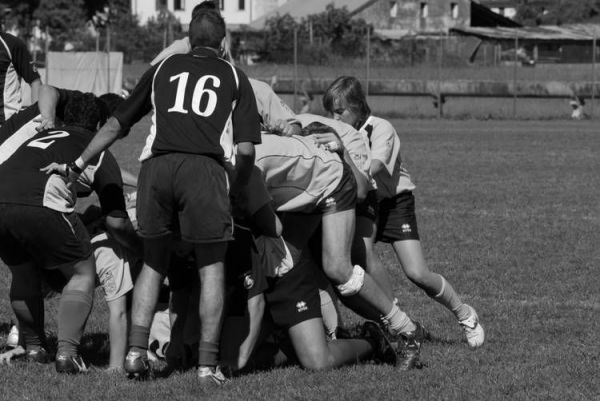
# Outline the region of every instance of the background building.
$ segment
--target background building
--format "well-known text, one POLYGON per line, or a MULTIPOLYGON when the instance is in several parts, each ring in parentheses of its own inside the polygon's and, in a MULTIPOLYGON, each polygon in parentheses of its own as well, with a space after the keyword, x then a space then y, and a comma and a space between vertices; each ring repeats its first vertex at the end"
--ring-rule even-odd
MULTIPOLYGON (((216 0, 219 4, 223 16, 227 24, 233 28, 240 25, 246 25, 284 4, 288 0, 216 0)), ((172 13, 182 24, 185 31, 190 21, 192 9, 204 0, 131 0, 132 13, 138 16, 141 24, 145 24, 151 17, 156 17, 161 10, 166 10, 172 13)))

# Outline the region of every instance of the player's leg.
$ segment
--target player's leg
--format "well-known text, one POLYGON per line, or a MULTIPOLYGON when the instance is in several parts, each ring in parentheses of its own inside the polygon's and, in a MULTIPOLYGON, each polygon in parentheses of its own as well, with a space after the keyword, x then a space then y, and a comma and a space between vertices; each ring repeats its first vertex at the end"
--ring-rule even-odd
POLYGON ((135 284, 133 295, 131 325, 129 336, 129 351, 125 361, 124 368, 131 377, 138 377, 147 374, 149 370, 147 359, 147 351, 150 328, 158 298, 160 286, 164 276, 168 270, 171 253, 171 235, 176 229, 176 222, 174 218, 174 211, 177 204, 174 197, 173 180, 179 165, 179 160, 170 153, 159 157, 155 157, 145 161, 142 165, 139 176, 136 209, 140 235, 144 238, 144 264, 135 284))
POLYGON ((456 317, 465 331, 470 347, 477 347, 483 344, 484 338, 484 331, 479 323, 475 310, 470 306, 463 303, 451 285, 441 275, 431 272, 427 266, 421 245, 415 211, 415 201, 412 192, 406 192, 398 195, 382 204, 381 211, 385 212, 381 234, 382 239, 387 242, 392 242, 394 250, 405 273, 410 280, 425 291, 429 296, 449 309, 456 317))
POLYGON ((217 374, 217 368, 219 361, 219 342, 224 313, 225 287, 225 277, 224 262, 227 242, 220 243, 196 245, 195 249, 198 272, 200 281, 199 316, 201 324, 198 353, 198 375, 202 378, 205 373, 217 384, 222 384, 221 375, 217 374))
POLYGON ((394 298, 393 290, 390 278, 374 248, 376 231, 376 225, 373 219, 357 214, 356 219, 356 231, 352 251, 353 255, 351 259, 362 266, 365 266, 365 270, 370 274, 379 286, 389 298, 394 298))
POLYGON ((318 318, 314 318, 297 324, 289 328, 288 332, 297 357, 300 363, 304 368, 314 370, 321 370, 333 368, 348 364, 356 363, 363 360, 370 358, 373 352, 373 347, 367 340, 361 339, 335 340, 327 342, 322 320, 318 318))
POLYGON ((19 332, 19 345, 24 348, 33 360, 44 363, 47 355, 45 351, 46 343, 44 328, 44 307, 40 284, 40 270, 32 261, 13 266, 9 266, 12 276, 10 291, 10 300, 13 311, 17 319, 19 332))
POLYGON ((394 241, 393 248, 406 275, 411 281, 424 290, 426 294, 436 301, 444 306, 453 313, 465 332, 469 345, 474 348, 483 345, 484 339, 484 331, 479 321, 477 314, 474 308, 467 304, 463 303, 451 284, 441 275, 430 271, 426 263, 423 253, 421 245, 419 240, 394 241))
POLYGON ((199 315, 201 322, 199 341, 198 377, 202 382, 220 385, 226 381, 218 366, 219 340, 224 310, 225 286, 225 275, 224 264, 228 241, 233 240, 233 229, 226 171, 218 162, 211 158, 200 156, 185 156, 181 158, 173 186, 179 207, 178 217, 182 240, 194 245, 195 260, 200 280, 199 315))
POLYGON ((170 244, 169 237, 154 239, 144 239, 144 264, 134 286, 131 319, 131 327, 129 335, 129 351, 125 361, 124 368, 129 375, 137 377, 145 375, 148 371, 148 367, 146 354, 152 321, 158 300, 161 285, 170 261, 170 244))
POLYGON ((77 352, 86 323, 92 308, 95 283, 95 269, 94 258, 91 254, 87 259, 78 262, 72 266, 60 267, 61 273, 70 278, 63 290, 58 309, 58 342, 56 358, 56 370, 64 373, 76 373, 87 370, 77 352))

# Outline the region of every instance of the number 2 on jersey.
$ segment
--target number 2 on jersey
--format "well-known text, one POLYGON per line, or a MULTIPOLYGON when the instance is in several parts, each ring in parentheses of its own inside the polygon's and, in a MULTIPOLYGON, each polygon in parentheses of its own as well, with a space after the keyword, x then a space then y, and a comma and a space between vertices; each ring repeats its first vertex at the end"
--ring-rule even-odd
POLYGON ((54 143, 56 138, 62 138, 67 137, 71 134, 65 131, 48 131, 52 134, 33 140, 26 145, 29 147, 34 147, 39 148, 45 150, 54 143))
MULTIPOLYGON (((211 75, 204 75, 196 83, 192 96, 191 107, 192 111, 199 116, 206 117, 210 116, 215 110, 217 102, 217 95, 215 91, 206 87, 208 81, 211 80, 214 88, 220 88, 220 80, 218 77, 211 75), (209 96, 204 110, 199 109, 201 102, 204 96, 209 96)), ((184 72, 170 77, 170 82, 178 80, 175 102, 173 106, 166 111, 170 112, 177 112, 185 114, 189 113, 184 104, 187 85, 189 76, 189 72, 184 72)))

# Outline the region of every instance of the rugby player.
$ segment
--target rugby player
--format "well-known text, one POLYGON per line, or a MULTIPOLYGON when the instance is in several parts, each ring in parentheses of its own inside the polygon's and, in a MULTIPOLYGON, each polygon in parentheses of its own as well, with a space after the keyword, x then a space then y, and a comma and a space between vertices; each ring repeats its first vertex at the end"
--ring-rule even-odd
POLYGON ((443 305, 454 314, 463 329, 470 347, 475 348, 484 344, 484 332, 475 309, 462 301, 448 281, 441 275, 430 271, 424 258, 417 226, 413 190, 416 188, 402 162, 399 137, 392 125, 387 121, 372 115, 359 81, 353 77, 342 76, 336 79, 327 89, 323 98, 323 106, 335 119, 346 122, 364 133, 369 139, 373 161, 369 170, 377 184, 377 194, 380 199, 379 206, 376 240, 391 243, 399 262, 407 277, 433 299, 443 305))
POLYGON ((202 288, 199 303, 199 312, 201 323, 198 377, 202 382, 222 384, 225 380, 218 367, 218 345, 223 312, 224 284, 224 257, 228 241, 232 239, 232 229, 226 165, 231 165, 231 190, 234 194, 246 185, 254 158, 254 143, 260 143, 260 129, 254 96, 244 73, 218 57, 218 49, 225 35, 225 24, 219 13, 212 10, 203 10, 190 22, 189 37, 193 53, 169 57, 146 72, 130 96, 101 129, 70 170, 70 181, 74 180, 91 159, 108 147, 123 134, 123 129, 131 126, 149 112, 153 110, 153 123, 142 158, 137 205, 137 216, 141 235, 144 239, 144 266, 134 288, 130 348, 125 365, 126 372, 134 376, 144 375, 148 370, 146 351, 148 344, 149 330, 157 299, 159 286, 168 269, 172 234, 180 234, 183 241, 193 244, 196 262, 202 288))
POLYGON ((121 229, 127 226, 128 219, 125 212, 120 171, 112 154, 103 153, 93 160, 77 182, 69 185, 57 174, 47 175, 43 168, 52 160, 67 161, 78 155, 92 138, 92 133, 105 116, 95 95, 60 90, 59 108, 64 127, 36 132, 35 127, 44 106, 35 104, 15 115, 0 128, 0 215, 0 256, 9 267, 13 275, 10 294, 12 307, 19 323, 21 342, 29 360, 44 362, 47 358, 45 341, 43 301, 40 288, 41 276, 40 269, 58 270, 69 280, 62 291, 58 314, 58 350, 56 356, 56 371, 63 373, 78 373, 88 370, 78 353, 78 345, 92 305, 95 274, 91 246, 87 232, 74 212, 75 193, 97 192, 108 226, 121 229))
POLYGON ((21 109, 22 104, 21 93, 21 79, 29 84, 31 88, 31 103, 35 103, 38 99, 38 94, 40 89, 41 83, 40 77, 28 51, 26 43, 14 36, 5 32, 0 32, 0 82, 3 89, 0 98, 0 126, 9 118, 21 109))

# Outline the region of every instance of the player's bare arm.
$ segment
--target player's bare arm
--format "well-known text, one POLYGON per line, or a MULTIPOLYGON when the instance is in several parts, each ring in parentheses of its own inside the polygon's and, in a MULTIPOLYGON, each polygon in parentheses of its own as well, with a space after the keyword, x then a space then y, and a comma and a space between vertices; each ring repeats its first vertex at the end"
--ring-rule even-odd
POLYGON ((41 117, 35 122, 39 122, 39 126, 35 128, 38 131, 42 131, 46 129, 54 128, 56 116, 56 108, 60 96, 58 91, 55 87, 48 85, 42 85, 39 89, 39 96, 38 105, 41 117))
POLYGON ((234 181, 232 184, 231 192, 235 194, 237 193, 247 185, 254 165, 255 153, 254 144, 250 142, 241 142, 237 144, 236 163, 234 177, 234 181))
POLYGON ((240 369, 244 368, 253 352, 259 337, 261 329, 261 325, 263 318, 265 306, 265 301, 264 296, 262 293, 253 297, 248 300, 248 306, 249 327, 247 336, 240 346, 236 369, 240 369))

